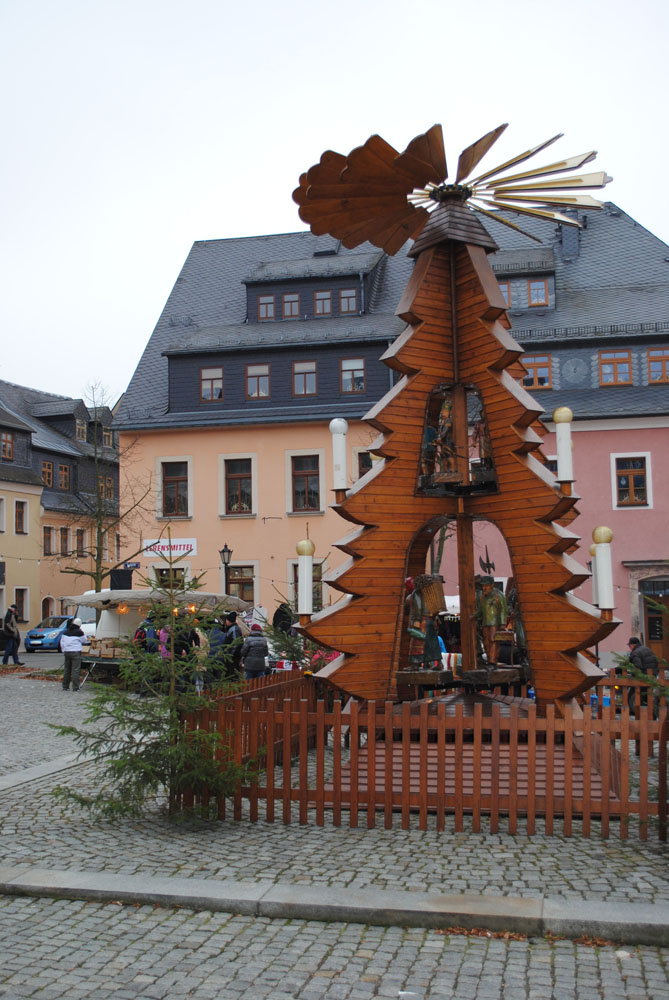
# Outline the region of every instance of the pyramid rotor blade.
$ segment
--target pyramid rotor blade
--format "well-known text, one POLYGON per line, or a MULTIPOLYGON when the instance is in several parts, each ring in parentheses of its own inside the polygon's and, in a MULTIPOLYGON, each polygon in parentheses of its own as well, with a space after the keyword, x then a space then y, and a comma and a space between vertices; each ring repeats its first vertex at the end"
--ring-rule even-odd
POLYGON ((479 139, 474 143, 468 147, 461 153, 459 158, 455 183, 457 184, 466 179, 483 157, 497 140, 507 127, 509 123, 504 123, 479 139))
POLYGON ((596 156, 596 151, 589 151, 587 153, 565 159, 531 170, 495 179, 483 187, 488 189, 500 186, 527 178, 544 176, 567 171, 574 169, 578 169, 587 163, 592 161, 596 156))
POLYGON ((529 191, 576 188, 580 190, 591 189, 601 189, 613 179, 603 171, 582 175, 556 176, 551 179, 543 180, 537 179, 534 183, 507 185, 490 184, 496 194, 519 191, 529 191))
POLYGON ((538 243, 542 243, 541 239, 526 231, 516 224, 502 217, 499 212, 496 213, 481 207, 475 204, 471 204, 473 210, 490 218, 496 222, 506 226, 528 237, 538 243))
POLYGON ((493 198, 497 201, 516 202, 531 204, 553 204, 566 207, 570 206, 594 209, 602 208, 602 203, 591 196, 578 194, 572 195, 558 195, 551 192, 540 192, 529 194, 515 194, 508 189, 502 193, 495 190, 493 198))
POLYGON ((447 177, 447 169, 441 124, 435 124, 427 132, 415 137, 396 161, 397 165, 404 169, 408 169, 409 165, 419 161, 424 174, 418 183, 423 184, 430 180, 437 184, 442 183, 447 177))
POLYGON ((493 200, 484 199, 480 199, 483 203, 499 210, 503 210, 539 218, 544 218, 563 223, 578 228, 582 228, 578 220, 571 218, 560 213, 533 207, 493 200))
POLYGON ((510 167, 525 161, 529 159, 563 137, 563 132, 558 134, 517 156, 512 158, 471 180, 469 185, 473 186, 478 184, 484 180, 493 176, 510 167))

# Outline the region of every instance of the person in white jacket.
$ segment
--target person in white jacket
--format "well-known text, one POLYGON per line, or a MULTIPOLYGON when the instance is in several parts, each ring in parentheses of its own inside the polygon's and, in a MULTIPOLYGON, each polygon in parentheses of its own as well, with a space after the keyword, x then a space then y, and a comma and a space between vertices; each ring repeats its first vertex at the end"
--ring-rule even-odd
POLYGON ((65 691, 69 690, 71 680, 73 691, 78 691, 81 666, 81 654, 85 639, 85 635, 81 627, 81 619, 76 618, 70 620, 60 639, 60 649, 64 654, 64 668, 62 682, 62 687, 65 691))

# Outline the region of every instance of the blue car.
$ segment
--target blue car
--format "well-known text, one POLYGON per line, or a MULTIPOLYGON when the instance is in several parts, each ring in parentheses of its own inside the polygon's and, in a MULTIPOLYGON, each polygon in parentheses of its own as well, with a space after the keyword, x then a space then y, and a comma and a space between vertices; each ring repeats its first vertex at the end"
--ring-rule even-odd
POLYGON ((51 650, 58 650, 61 637, 71 616, 51 616, 46 618, 36 627, 27 632, 24 639, 25 651, 30 652, 42 649, 51 650))

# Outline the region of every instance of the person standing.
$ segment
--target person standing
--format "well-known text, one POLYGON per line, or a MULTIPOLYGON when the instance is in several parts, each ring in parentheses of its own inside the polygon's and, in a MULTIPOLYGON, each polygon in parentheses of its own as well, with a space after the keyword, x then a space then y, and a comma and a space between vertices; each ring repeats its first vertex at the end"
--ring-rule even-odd
POLYGON ((7 664, 11 655, 15 665, 25 665, 24 662, 19 660, 18 655, 20 644, 20 633, 18 627, 17 606, 13 604, 9 606, 4 618, 3 631, 5 639, 5 647, 3 659, 3 665, 7 664))
POLYGON ((498 630, 506 624, 508 613, 505 597, 494 585, 494 578, 485 575, 481 580, 481 593, 477 600, 477 608, 475 616, 481 627, 484 647, 487 659, 488 668, 497 664, 499 647, 495 637, 498 630))
POLYGON ((70 620, 60 639, 60 649, 64 655, 64 666, 62 684, 63 690, 68 691, 72 682, 72 691, 79 691, 79 686, 81 663, 81 654, 85 639, 85 635, 81 627, 81 619, 77 618, 70 620))
MULTIPOLYGON (((641 643, 638 637, 632 636, 628 641, 628 658, 633 667, 639 671, 657 678, 659 670, 659 662, 657 657, 650 648, 641 643)), ((631 712, 635 712, 635 696, 636 692, 633 687, 629 693, 629 707, 631 712)), ((646 705, 648 696, 646 686, 640 690, 641 699, 639 704, 646 705)), ((658 701, 657 697, 652 700, 658 701)))
POLYGON ((260 625, 254 623, 251 627, 251 633, 245 640, 242 646, 240 655, 241 663, 244 668, 245 679, 249 680, 263 675, 266 671, 266 658, 269 654, 268 644, 262 633, 262 629, 260 625))
POLYGON ((225 673, 228 678, 233 678, 237 676, 240 666, 243 634, 241 628, 237 623, 237 613, 233 611, 226 614, 225 619, 226 626, 227 626, 223 643, 223 653, 225 664, 225 673))

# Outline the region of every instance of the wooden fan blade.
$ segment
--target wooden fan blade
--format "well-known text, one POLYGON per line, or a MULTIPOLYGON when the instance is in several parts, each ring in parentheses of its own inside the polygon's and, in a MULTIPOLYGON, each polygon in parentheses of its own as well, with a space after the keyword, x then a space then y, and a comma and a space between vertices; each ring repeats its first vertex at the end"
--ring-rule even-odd
POLYGON ((428 213, 421 209, 412 209, 406 205, 404 211, 400 212, 390 213, 381 219, 368 221, 364 223, 350 227, 340 235, 342 244, 348 248, 353 248, 365 242, 369 242, 389 253, 395 253, 406 241, 422 229, 428 217, 428 213))
POLYGON ((311 167, 307 172, 307 177, 309 184, 318 183, 336 183, 339 179, 342 171, 346 165, 346 157, 330 151, 324 154, 319 163, 311 167))
POLYGON ((505 123, 490 132, 465 149, 460 155, 458 163, 456 178, 456 184, 466 179, 479 162, 492 146, 507 127, 509 123, 505 123))
POLYGON ((438 184, 447 179, 447 169, 441 124, 435 124, 426 132, 416 137, 410 142, 405 150, 396 160, 396 164, 416 176, 419 185, 423 186, 428 180, 438 184))
POLYGON ((388 177, 369 183, 348 183, 341 181, 336 184, 312 184, 308 186, 308 196, 309 200, 320 199, 334 199, 341 198, 352 199, 372 197, 399 196, 406 202, 406 185, 392 177, 388 177))
POLYGON ((517 156, 512 158, 471 180, 469 185, 473 186, 488 178, 493 176, 510 167, 525 161, 563 137, 563 133, 560 133, 517 156))
POLYGON ((512 182, 526 178, 535 177, 559 173, 574 169, 578 169, 585 164, 592 161, 596 156, 596 151, 590 151, 590 152, 561 160, 551 164, 528 171, 496 179, 496 180, 484 186, 488 188, 498 187, 512 182))

